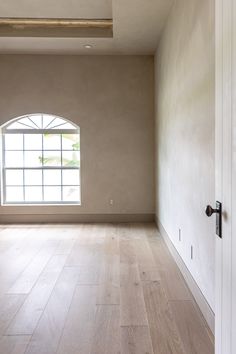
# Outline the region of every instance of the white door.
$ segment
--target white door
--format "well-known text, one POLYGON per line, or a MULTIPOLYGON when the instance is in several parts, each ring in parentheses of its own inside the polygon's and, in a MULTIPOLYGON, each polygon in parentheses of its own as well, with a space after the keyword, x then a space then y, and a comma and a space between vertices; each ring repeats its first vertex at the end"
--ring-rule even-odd
POLYGON ((216 236, 216 304, 215 308, 216 320, 216 329, 215 333, 216 347, 215 354, 236 354, 236 0, 216 0, 216 199, 222 202, 223 209, 222 226, 222 240, 216 236))

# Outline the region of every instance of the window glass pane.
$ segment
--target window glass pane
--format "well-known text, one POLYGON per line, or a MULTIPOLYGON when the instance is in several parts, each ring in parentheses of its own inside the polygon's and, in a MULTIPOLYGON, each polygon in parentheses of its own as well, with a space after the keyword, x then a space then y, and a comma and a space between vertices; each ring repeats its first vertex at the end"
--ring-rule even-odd
POLYGON ((80 187, 72 186, 68 187, 63 187, 63 201, 72 202, 80 202, 80 187))
POLYGON ((61 166, 61 151, 44 151, 43 165, 46 166, 61 166))
POLYGON ((38 114, 34 114, 34 115, 29 116, 30 121, 34 124, 32 124, 34 127, 34 129, 41 129, 42 127, 42 114, 36 115, 38 114))
POLYGON ((23 185, 23 171, 21 170, 6 170, 6 185, 23 185))
POLYGON ((50 202, 50 201, 52 202, 57 201, 61 201, 61 188, 59 187, 44 187, 44 200, 50 202))
POLYGON ((80 165, 80 152, 78 151, 63 151, 62 154, 63 160, 62 158, 63 166, 74 167, 79 167, 80 165))
POLYGON ((70 123, 66 122, 64 122, 66 123, 58 127, 56 127, 56 126, 51 129, 54 129, 60 128, 63 129, 76 129, 76 127, 70 123))
POLYGON ((26 186, 25 189, 25 201, 30 202, 38 202, 42 201, 42 187, 30 187, 26 186))
POLYGON ((80 181, 79 170, 63 170, 63 185, 80 185, 80 181))
POLYGON ((43 135, 44 141, 44 150, 61 150, 61 142, 60 135, 58 134, 45 134, 43 135))
POLYGON ((62 134, 62 150, 80 150, 79 138, 80 138, 79 134, 62 134))
MULTIPOLYGON (((67 123, 65 120, 58 117, 55 117, 55 120, 50 124, 49 128, 51 129, 55 128, 56 129, 60 127, 63 129, 64 128, 64 124, 67 123)), ((72 125, 72 129, 74 128, 72 125)))
POLYGON ((23 134, 5 134, 5 149, 8 150, 23 150, 23 134))
POLYGON ((44 185, 61 185, 61 170, 45 170, 43 171, 44 175, 44 185))
POLYGON ((44 129, 48 129, 50 125, 50 124, 55 118, 55 116, 49 115, 45 114, 47 115, 43 115, 43 127, 44 129))
POLYGON ((8 167, 23 167, 23 152, 17 151, 16 152, 10 151, 6 151, 5 154, 5 166, 8 167))
POLYGON ((23 125, 17 122, 13 122, 12 124, 7 127, 7 129, 11 130, 12 129, 32 129, 29 127, 23 126, 23 125))
POLYGON ((26 117, 24 118, 23 118, 18 121, 21 125, 21 129, 25 129, 29 128, 34 129, 36 128, 32 121, 27 117, 26 117))
POLYGON ((42 135, 40 134, 25 134, 25 138, 24 146, 25 150, 42 150, 42 135))
POLYGON ((6 201, 9 202, 23 202, 23 187, 6 187, 6 201))
POLYGON ((42 170, 25 170, 25 185, 42 185, 42 170))
POLYGON ((42 152, 40 151, 25 151, 24 160, 25 158, 25 167, 38 167, 42 166, 42 152))

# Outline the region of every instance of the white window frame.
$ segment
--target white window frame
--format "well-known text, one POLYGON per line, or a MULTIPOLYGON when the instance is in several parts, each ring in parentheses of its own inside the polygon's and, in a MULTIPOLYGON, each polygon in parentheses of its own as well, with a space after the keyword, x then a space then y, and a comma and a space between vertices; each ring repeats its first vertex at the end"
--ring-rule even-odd
MULTIPOLYGON (((64 129, 59 127, 56 129, 8 129, 9 126, 14 123, 23 118, 33 117, 35 115, 40 115, 38 114, 29 114, 10 121, 6 125, 2 127, 1 135, 2 145, 1 177, 2 184, 1 206, 16 205, 23 205, 21 206, 34 205, 38 206, 41 205, 51 205, 55 206, 66 205, 81 205, 81 159, 80 162, 79 167, 67 166, 63 166, 61 162, 61 166, 51 166, 29 167, 25 166, 19 167, 7 167, 5 164, 5 152, 8 151, 5 147, 5 136, 8 134, 23 134, 23 150, 17 150, 19 151, 23 151, 23 157, 26 151, 34 151, 33 149, 31 150, 24 149, 24 139, 25 135, 30 134, 42 134, 42 158, 44 155, 45 150, 43 144, 43 134, 60 135, 61 139, 61 150, 54 150, 61 152, 61 160, 62 158, 62 151, 74 151, 72 150, 62 150, 62 134, 78 134, 80 143, 80 128, 72 122, 60 117, 54 116, 56 118, 60 118, 76 127, 73 129, 64 129), (42 175, 43 177, 43 170, 61 170, 61 185, 55 185, 61 187, 61 201, 25 201, 25 189, 28 185, 25 184, 24 173, 25 170, 38 170, 42 171, 42 175), (6 170, 19 170, 23 171, 23 182, 24 200, 20 201, 15 201, 11 202, 6 200, 6 190, 7 186, 6 181, 6 170), (62 175, 65 170, 79 170, 79 178, 78 185, 80 192, 80 200, 76 201, 63 201, 62 194, 63 196, 63 187, 72 186, 73 185, 63 185, 63 179, 62 175)), ((45 185, 42 177, 42 199, 44 199, 44 189, 45 185)), ((39 114, 43 116, 48 114, 39 114)), ((16 153, 18 151, 13 149, 16 153)), ((81 150, 79 147, 79 153, 81 150)), ((52 188, 54 185, 50 185, 52 188)))

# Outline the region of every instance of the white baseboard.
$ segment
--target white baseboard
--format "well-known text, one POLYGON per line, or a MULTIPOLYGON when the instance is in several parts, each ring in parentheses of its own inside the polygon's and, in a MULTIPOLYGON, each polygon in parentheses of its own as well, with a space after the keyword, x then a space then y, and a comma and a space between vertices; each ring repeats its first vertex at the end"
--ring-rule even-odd
POLYGON ((155 218, 154 214, 0 214, 0 224, 23 224, 44 223, 106 223, 145 222, 154 222, 155 218))
POLYGON ((167 246, 179 268, 192 294, 204 317, 207 323, 213 334, 215 330, 215 316, 213 311, 201 291, 181 257, 177 251, 171 240, 160 221, 156 217, 156 224, 159 231, 167 246))

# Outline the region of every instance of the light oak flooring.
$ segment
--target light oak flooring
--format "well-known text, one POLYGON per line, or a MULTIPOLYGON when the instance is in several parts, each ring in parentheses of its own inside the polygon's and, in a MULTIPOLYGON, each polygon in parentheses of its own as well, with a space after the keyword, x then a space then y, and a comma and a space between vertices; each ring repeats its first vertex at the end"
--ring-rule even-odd
POLYGON ((162 240, 159 236, 153 224, 85 224, 81 225, 9 226, 0 226, 0 354, 160 354, 214 354, 213 338, 178 269, 162 240))

